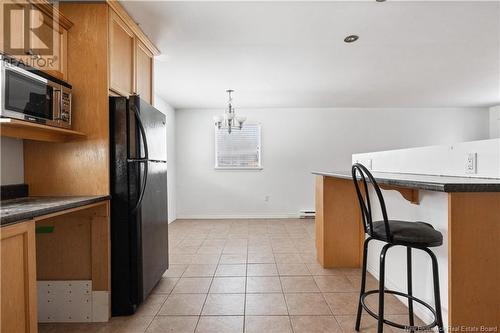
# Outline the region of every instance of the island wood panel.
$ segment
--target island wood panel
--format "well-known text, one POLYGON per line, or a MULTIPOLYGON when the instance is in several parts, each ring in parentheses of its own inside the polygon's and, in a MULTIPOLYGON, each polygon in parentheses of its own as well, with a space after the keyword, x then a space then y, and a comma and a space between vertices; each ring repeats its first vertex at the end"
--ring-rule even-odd
POLYGON ((321 176, 316 176, 316 237, 317 257, 321 265, 326 268, 337 267, 360 267, 362 260, 362 249, 364 238, 363 229, 360 220, 361 218, 354 186, 351 180, 321 176))
POLYGON ((72 114, 73 130, 87 134, 86 140, 63 143, 47 143, 24 140, 24 160, 25 182, 29 184, 31 195, 109 195, 109 129, 108 100, 108 47, 107 43, 108 21, 108 5, 96 3, 60 3, 60 11, 74 23, 68 38, 68 79, 73 86, 72 114))
POLYGON ((450 193, 448 204, 448 246, 449 310, 449 325, 453 327, 497 327, 500 322, 500 282, 500 193, 450 193))
POLYGON ((325 177, 320 176, 316 176, 315 187, 315 237, 316 245, 317 259, 324 268, 325 264, 325 245, 324 222, 324 209, 325 211, 324 202, 324 181, 325 177))
POLYGON ((124 96, 128 96, 136 92, 135 79, 135 38, 133 33, 125 23, 113 10, 109 10, 109 66, 110 90, 124 96))
POLYGON ((102 202, 42 216, 35 219, 37 227, 44 226, 50 226, 54 228, 52 233, 42 233, 37 235, 36 247, 37 251, 37 280, 92 280, 92 290, 110 291, 110 244, 109 201, 102 202))
POLYGON ((35 244, 35 235, 34 222, 28 221, 8 226, 2 227, 0 231, 0 258, 1 262, 0 277, 0 297, 1 309, 0 332, 16 332, 37 333, 37 327, 36 273, 35 244))

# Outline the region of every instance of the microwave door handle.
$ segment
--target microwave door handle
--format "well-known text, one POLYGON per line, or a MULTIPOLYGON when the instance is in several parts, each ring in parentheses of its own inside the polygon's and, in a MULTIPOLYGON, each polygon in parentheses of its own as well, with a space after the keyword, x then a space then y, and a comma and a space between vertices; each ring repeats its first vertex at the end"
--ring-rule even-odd
POLYGON ((57 89, 53 89, 53 98, 54 120, 63 120, 61 116, 61 90, 57 89))

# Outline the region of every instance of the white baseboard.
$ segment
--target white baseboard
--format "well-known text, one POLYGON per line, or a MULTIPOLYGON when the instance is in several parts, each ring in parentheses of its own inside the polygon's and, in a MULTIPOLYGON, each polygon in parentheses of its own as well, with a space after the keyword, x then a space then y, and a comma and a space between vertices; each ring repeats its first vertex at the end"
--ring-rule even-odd
POLYGON ((92 291, 92 322, 108 322, 110 317, 110 291, 92 291))
POLYGON ((210 215, 212 214, 194 215, 178 215, 176 220, 185 219, 282 219, 291 218, 298 219, 300 214, 296 213, 297 214, 239 214, 216 214, 210 215))

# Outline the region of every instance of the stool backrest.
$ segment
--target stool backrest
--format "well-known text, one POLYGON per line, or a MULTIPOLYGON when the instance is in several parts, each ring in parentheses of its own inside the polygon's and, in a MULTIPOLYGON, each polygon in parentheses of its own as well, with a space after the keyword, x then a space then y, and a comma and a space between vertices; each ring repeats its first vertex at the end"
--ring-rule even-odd
POLYGON ((368 169, 363 165, 359 163, 355 163, 352 167, 352 177, 356 191, 360 207, 363 222, 364 230, 368 235, 373 236, 373 228, 372 207, 369 192, 368 182, 372 184, 378 199, 384 222, 386 236, 388 240, 391 240, 391 236, 389 223, 384 199, 380 189, 375 179, 368 169), (364 193, 361 192, 360 185, 363 184, 364 193))

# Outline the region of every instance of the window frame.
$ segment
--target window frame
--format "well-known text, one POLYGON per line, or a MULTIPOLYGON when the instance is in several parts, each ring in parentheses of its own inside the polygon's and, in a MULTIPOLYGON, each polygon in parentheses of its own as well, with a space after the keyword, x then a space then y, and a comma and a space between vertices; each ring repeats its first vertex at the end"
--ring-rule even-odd
MULTIPOLYGON (((216 125, 214 128, 214 170, 229 171, 233 170, 235 171, 239 170, 254 171, 258 171, 263 170, 262 155, 262 125, 259 123, 251 123, 249 124, 244 124, 243 127, 248 126, 256 126, 258 129, 258 166, 252 167, 230 167, 226 166, 224 167, 218 166, 218 159, 217 157, 218 153, 217 138, 217 134, 219 130, 216 125)), ((238 129, 234 132, 239 131, 238 129)))

